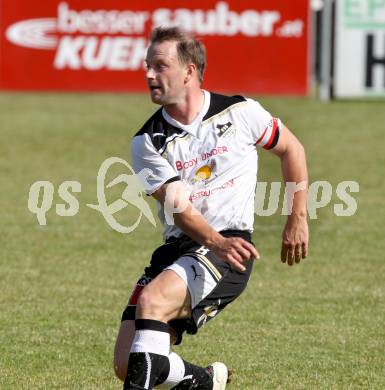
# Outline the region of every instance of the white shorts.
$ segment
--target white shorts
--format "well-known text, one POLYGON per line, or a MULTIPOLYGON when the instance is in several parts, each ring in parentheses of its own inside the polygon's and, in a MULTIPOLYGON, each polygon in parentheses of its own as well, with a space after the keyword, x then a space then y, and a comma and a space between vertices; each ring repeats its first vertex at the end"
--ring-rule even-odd
POLYGON ((194 258, 189 256, 183 256, 171 265, 164 269, 167 270, 172 270, 180 276, 187 286, 191 297, 192 310, 201 301, 210 294, 212 290, 216 287, 217 283, 206 267, 194 258))

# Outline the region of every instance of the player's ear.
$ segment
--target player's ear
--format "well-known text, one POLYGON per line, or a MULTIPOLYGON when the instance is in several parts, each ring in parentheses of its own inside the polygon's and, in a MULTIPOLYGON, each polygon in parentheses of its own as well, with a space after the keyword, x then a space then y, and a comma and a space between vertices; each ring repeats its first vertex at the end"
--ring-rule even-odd
POLYGON ((185 83, 187 83, 196 73, 196 68, 195 64, 191 63, 186 65, 186 70, 185 83))

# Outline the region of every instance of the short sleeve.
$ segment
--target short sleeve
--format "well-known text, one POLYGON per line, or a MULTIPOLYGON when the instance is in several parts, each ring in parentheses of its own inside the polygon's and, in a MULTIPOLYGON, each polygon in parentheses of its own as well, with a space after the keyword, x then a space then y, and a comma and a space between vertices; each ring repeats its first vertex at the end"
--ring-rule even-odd
POLYGON ((135 172, 138 176, 145 189, 146 193, 150 195, 158 189, 164 184, 172 181, 179 180, 179 176, 174 169, 165 158, 163 158, 155 148, 148 134, 144 133, 145 134, 138 135, 134 137, 131 146, 131 152, 133 167, 135 172))
POLYGON ((256 146, 262 147, 265 149, 270 149, 274 147, 277 143, 279 138, 281 125, 281 121, 277 118, 274 117, 259 104, 259 103, 252 99, 247 99, 247 116, 248 124, 251 133, 252 141, 256 146))

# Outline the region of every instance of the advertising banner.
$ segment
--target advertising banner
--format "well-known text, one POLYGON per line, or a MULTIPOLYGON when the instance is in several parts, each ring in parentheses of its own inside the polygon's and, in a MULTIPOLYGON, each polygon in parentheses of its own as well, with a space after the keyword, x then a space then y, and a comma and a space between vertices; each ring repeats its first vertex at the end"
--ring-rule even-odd
POLYGON ((34 2, 27 0, 2 0, 0 4, 0 88, 8 90, 114 91, 145 91, 143 64, 146 51, 148 33, 156 26, 178 25, 198 36, 207 46, 207 69, 203 86, 207 89, 225 92, 272 94, 292 94, 303 95, 308 93, 309 66, 308 55, 309 16, 308 0, 296 0, 294 7, 292 2, 276 0, 241 1, 201 1, 190 2, 165 0, 161 2, 145 0, 138 1, 104 0, 49 0, 34 2))
POLYGON ((385 0, 337 0, 336 5, 334 67, 334 97, 370 97, 385 96, 385 0))

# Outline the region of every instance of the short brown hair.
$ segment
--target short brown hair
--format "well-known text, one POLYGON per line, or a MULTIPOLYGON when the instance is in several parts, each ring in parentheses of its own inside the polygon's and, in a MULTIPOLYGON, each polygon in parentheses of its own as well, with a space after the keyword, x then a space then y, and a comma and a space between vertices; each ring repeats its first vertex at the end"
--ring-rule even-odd
POLYGON ((166 41, 177 41, 177 52, 179 61, 183 64, 192 63, 196 65, 199 81, 202 82, 206 64, 206 51, 203 43, 198 40, 190 34, 177 27, 171 27, 167 28, 163 27, 157 27, 151 32, 149 40, 150 40, 150 44, 159 43, 166 41))

